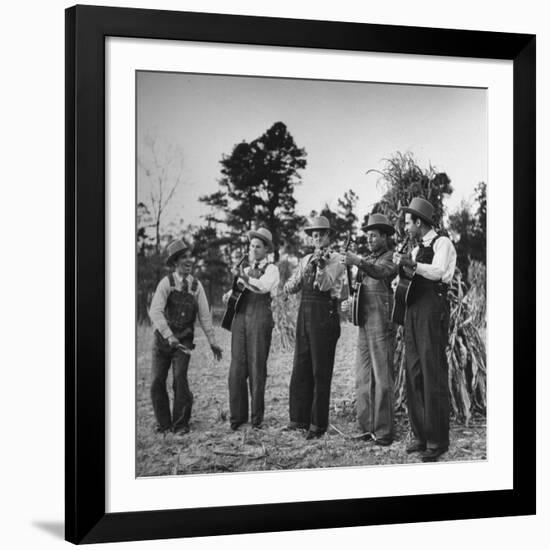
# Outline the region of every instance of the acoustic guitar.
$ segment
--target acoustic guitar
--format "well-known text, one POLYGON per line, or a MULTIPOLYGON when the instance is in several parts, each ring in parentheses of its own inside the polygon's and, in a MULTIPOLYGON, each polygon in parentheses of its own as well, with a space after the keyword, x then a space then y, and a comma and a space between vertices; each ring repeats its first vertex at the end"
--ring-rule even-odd
MULTIPOLYGON (((406 275, 403 269, 400 270, 399 282, 395 290, 394 297, 393 307, 391 316, 391 320, 395 323, 400 325, 404 325, 408 298, 412 282, 412 278, 406 275)), ((409 237, 408 235, 398 252, 399 254, 403 254, 409 242, 409 237)))
MULTIPOLYGON (((221 327, 231 332, 232 323, 235 316, 238 311, 242 297, 246 289, 246 288, 238 283, 239 276, 238 275, 234 277, 232 287, 232 292, 228 300, 223 318, 222 317, 221 327)), ((237 264, 236 269, 238 269, 242 264, 246 257, 244 255, 237 264)))

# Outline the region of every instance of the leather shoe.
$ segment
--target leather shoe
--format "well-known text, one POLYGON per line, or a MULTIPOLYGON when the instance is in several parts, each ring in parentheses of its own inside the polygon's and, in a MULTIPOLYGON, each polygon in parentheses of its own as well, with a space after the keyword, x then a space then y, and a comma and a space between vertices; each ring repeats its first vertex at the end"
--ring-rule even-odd
POLYGON ((437 461, 438 457, 447 452, 448 448, 438 448, 434 449, 428 449, 422 453, 422 461, 425 462, 433 462, 437 461))
POLYGON ((319 438, 323 436, 325 432, 323 431, 316 431, 308 430, 308 431, 305 438, 306 440, 310 440, 319 438))
POLYGON ((386 438, 378 438, 374 440, 374 442, 376 445, 385 446, 389 446, 393 443, 393 439, 388 437, 384 437, 386 438))
POLYGON ((308 424, 302 424, 294 422, 290 422, 288 425, 283 428, 283 432, 284 431, 308 430, 308 424))
POLYGON ((406 452, 410 454, 411 453, 422 452, 426 450, 426 444, 418 441, 415 441, 406 448, 406 452))
POLYGON ((188 425, 184 425, 174 429, 174 434, 177 435, 184 435, 188 433, 189 433, 190 429, 188 425))
POLYGON ((231 430, 235 431, 245 422, 231 422, 230 424, 231 430))
POLYGON ((156 426, 154 430, 155 433, 158 434, 164 435, 164 436, 171 431, 171 428, 169 427, 163 428, 159 426, 156 426))

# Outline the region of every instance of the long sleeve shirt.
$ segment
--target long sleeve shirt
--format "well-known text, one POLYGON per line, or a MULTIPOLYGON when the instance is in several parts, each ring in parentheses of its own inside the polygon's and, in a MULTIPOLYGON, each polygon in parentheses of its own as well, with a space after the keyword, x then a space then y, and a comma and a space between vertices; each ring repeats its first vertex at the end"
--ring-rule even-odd
MULTIPOLYGON (((171 290, 169 278, 167 276, 160 281, 153 296, 149 312, 150 319, 155 329, 166 339, 174 335, 168 325, 164 312, 168 296, 171 290)), ((211 346, 216 344, 214 331, 211 314, 205 292, 201 283, 197 280, 197 288, 194 294, 198 305, 198 321, 208 340, 211 346)), ((173 274, 176 289, 181 290, 183 279, 176 271, 173 274)), ((193 278, 190 274, 187 278, 188 288, 191 289, 193 278)))
MULTIPOLYGON (((342 262, 342 255, 332 252, 326 265, 322 268, 317 269, 314 282, 314 286, 321 291, 330 291, 331 297, 339 299, 343 288, 345 268, 342 262)), ((309 254, 301 258, 296 269, 286 283, 284 289, 289 294, 296 293, 301 290, 303 279, 307 269, 311 269, 310 262, 312 254, 309 254)))
MULTIPOLYGON (((272 297, 276 295, 280 279, 279 270, 274 264, 268 264, 267 260, 265 259, 258 263, 258 268, 263 270, 265 266, 265 272, 258 278, 250 277, 247 282, 241 279, 238 280, 249 290, 256 293, 263 294, 270 292, 272 297)), ((250 271, 250 266, 248 266, 243 269, 246 274, 250 271)))
MULTIPOLYGON (((433 248, 434 250, 434 256, 431 264, 421 263, 417 263, 416 270, 416 274, 433 281, 441 281, 447 284, 451 282, 455 271, 457 255, 454 246, 448 237, 442 236, 435 241, 433 248)), ((432 229, 423 237, 422 242, 423 246, 430 246, 433 239, 437 238, 437 233, 432 229)), ((410 255, 414 261, 420 248, 416 246, 410 255)))
POLYGON ((393 252, 390 250, 383 250, 381 252, 362 259, 358 267, 362 271, 367 275, 375 279, 392 279, 397 275, 399 267, 393 262, 393 252))

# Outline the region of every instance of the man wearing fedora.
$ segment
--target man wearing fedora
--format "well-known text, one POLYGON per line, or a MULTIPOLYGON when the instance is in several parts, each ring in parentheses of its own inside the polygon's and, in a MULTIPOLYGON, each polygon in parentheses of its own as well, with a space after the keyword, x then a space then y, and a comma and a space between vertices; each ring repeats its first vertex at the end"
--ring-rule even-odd
POLYGON ((152 357, 152 373, 151 396, 156 422, 156 430, 162 434, 170 430, 182 434, 188 433, 193 399, 193 395, 189 388, 187 374, 191 351, 194 347, 194 326, 197 316, 216 360, 220 360, 222 356, 221 348, 216 344, 211 316, 205 292, 201 284, 192 274, 194 260, 191 250, 180 240, 174 240, 167 247, 168 256, 166 263, 173 271, 160 281, 153 296, 149 312, 154 330, 152 357), (173 388, 174 396, 171 414, 166 385, 166 379, 171 365, 173 370, 173 388))
POLYGON ((358 334, 356 373, 356 404, 357 420, 362 431, 378 445, 392 445, 394 434, 394 396, 393 359, 395 347, 395 330, 391 318, 393 299, 391 283, 397 274, 398 268, 393 261, 390 237, 395 231, 386 216, 377 213, 369 215, 367 224, 361 230, 366 233, 367 243, 371 253, 368 257, 364 258, 350 251, 345 254, 345 265, 355 265, 362 274, 361 291, 361 323, 358 334))
MULTIPOLYGON (((264 417, 264 398, 267 373, 267 362, 270 348, 273 325, 271 298, 276 294, 279 283, 279 272, 277 267, 268 261, 268 254, 273 248, 272 234, 267 228, 248 231, 249 247, 249 264, 236 273, 245 290, 240 300, 238 309, 231 326, 231 362, 229 372, 229 381, 230 427, 235 430, 248 421, 248 386, 250 390, 250 411, 251 423, 254 428, 261 428, 264 417)), ((231 292, 230 291, 223 296, 226 302, 231 292)))
POLYGON ((452 280, 456 264, 456 251, 449 238, 434 232, 433 205, 423 198, 414 197, 405 211, 405 229, 418 243, 410 255, 394 253, 394 263, 412 273, 412 282, 408 296, 405 323, 405 347, 407 403, 409 418, 415 441, 407 448, 407 452, 421 452, 423 462, 434 462, 449 448, 449 424, 450 406, 446 349, 449 325, 449 306, 447 298, 447 290, 452 280))
POLYGON ((340 333, 339 304, 345 270, 340 254, 329 251, 331 229, 328 219, 323 216, 311 218, 309 225, 305 230, 315 248, 314 252, 301 258, 296 269, 285 285, 284 291, 287 295, 302 290, 297 322, 295 350, 289 393, 290 429, 307 429, 306 439, 320 438, 328 428, 330 392, 336 346, 340 333))

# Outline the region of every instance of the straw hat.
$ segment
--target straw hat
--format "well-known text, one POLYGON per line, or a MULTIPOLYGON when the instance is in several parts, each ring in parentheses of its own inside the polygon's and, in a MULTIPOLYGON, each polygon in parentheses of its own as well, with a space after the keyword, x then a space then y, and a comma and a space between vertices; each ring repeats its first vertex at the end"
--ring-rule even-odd
POLYGON ((266 228, 262 227, 257 230, 250 230, 247 234, 249 241, 256 237, 266 244, 269 249, 273 249, 272 233, 266 228))
POLYGON ((179 240, 174 240, 167 245, 167 252, 168 256, 166 260, 166 265, 171 265, 176 262, 179 257, 180 256, 188 251, 188 248, 183 241, 179 240))

